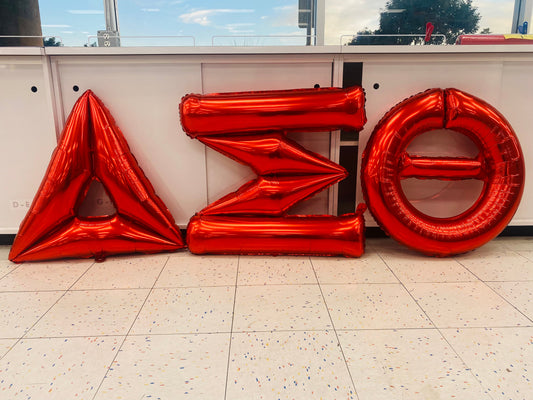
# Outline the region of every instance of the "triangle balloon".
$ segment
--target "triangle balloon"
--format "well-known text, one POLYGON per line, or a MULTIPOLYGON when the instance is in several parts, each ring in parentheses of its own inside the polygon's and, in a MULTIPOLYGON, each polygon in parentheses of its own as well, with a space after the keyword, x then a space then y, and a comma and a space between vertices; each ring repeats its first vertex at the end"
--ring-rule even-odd
POLYGON ((111 254, 132 253, 150 253, 175 250, 186 246, 172 216, 153 188, 134 158, 125 139, 110 113, 99 99, 89 90, 82 95, 73 107, 42 183, 25 218, 22 222, 8 257, 13 262, 32 261, 65 258, 86 258, 93 257, 100 260, 111 254), (82 217, 78 212, 93 180, 98 180, 104 187, 117 211, 112 216, 82 217))

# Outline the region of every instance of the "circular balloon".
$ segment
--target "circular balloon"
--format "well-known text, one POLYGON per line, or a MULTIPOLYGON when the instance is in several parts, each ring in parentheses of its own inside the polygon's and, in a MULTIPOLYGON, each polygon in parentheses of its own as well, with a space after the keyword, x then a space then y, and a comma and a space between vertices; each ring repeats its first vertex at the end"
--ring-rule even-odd
POLYGON ((363 155, 361 177, 364 196, 370 211, 378 223, 390 236, 409 247, 429 255, 446 256, 465 252, 479 247, 499 234, 510 221, 518 207, 523 190, 525 169, 522 152, 517 138, 509 123, 495 108, 478 98, 456 89, 431 89, 409 98, 394 106, 375 127, 363 155), (402 191, 401 180, 408 178, 452 180, 478 179, 483 181, 483 188, 479 197, 470 208, 456 216, 444 218, 433 217, 423 213, 413 206, 402 191), (476 158, 456 157, 427 157, 408 154, 406 150, 413 139, 422 133, 437 134, 439 129, 449 129, 465 135, 475 143, 480 151, 476 158))

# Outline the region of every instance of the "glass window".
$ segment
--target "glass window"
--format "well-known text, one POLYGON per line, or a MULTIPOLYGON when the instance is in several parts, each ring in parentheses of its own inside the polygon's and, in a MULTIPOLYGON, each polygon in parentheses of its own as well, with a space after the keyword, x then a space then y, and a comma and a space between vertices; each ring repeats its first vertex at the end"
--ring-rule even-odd
MULTIPOLYGON (((447 44, 452 44, 459 33, 485 33, 502 34, 511 33, 511 29, 515 0, 315 0, 273 0, 269 1, 227 0, 223 2, 214 0, 117 0, 120 41, 121 46, 148 45, 233 45, 240 46, 263 45, 305 45, 307 30, 299 22, 298 8, 317 1, 325 1, 325 21, 324 36, 326 45, 346 44, 350 42, 362 44, 410 44, 423 42, 428 21, 433 24, 433 43, 442 43, 445 35, 447 44), (383 35, 416 35, 409 38, 393 37, 383 35), (380 39, 369 35, 381 34, 380 39)), ((43 35, 60 37, 65 46, 81 46, 97 42, 96 37, 98 31, 106 29, 103 0, 39 0, 43 35)))

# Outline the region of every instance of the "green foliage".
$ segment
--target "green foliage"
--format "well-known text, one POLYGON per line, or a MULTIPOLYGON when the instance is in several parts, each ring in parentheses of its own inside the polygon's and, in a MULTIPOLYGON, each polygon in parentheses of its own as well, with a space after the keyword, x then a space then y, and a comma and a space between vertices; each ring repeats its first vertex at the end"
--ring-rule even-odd
MULTIPOLYGON (((476 7, 472 6, 472 0, 389 0, 386 4, 385 10, 380 14, 380 28, 372 32, 366 29, 357 34, 366 34, 370 33, 378 35, 399 34, 420 34, 420 37, 395 37, 391 36, 375 37, 362 36, 354 38, 349 45, 375 45, 379 44, 400 45, 419 44, 423 43, 427 23, 431 22, 435 26, 433 34, 445 34, 447 44, 453 44, 459 35, 464 34, 475 33, 478 29, 480 15, 476 7)), ((431 43, 436 43, 434 39, 431 43)))
POLYGON ((64 45, 54 37, 50 37, 45 39, 44 39, 43 43, 45 47, 59 47, 64 45))

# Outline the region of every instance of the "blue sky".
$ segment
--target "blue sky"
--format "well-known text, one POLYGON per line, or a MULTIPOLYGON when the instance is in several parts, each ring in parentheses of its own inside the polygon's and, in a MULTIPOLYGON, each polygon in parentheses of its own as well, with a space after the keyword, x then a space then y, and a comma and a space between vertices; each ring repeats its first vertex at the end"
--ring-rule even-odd
MULTIPOLYGON (((243 0, 118 0, 120 32, 122 36, 195 36, 196 45, 212 45, 212 36, 216 45, 229 45, 304 44, 304 38, 287 38, 284 36, 301 36, 306 34, 305 29, 299 29, 297 25, 297 8, 298 0, 273 0, 265 1, 243 0), (272 39, 261 37, 270 35, 283 36, 283 38, 272 39), (227 38, 227 36, 239 36, 242 38, 227 38)), ((96 35, 96 31, 105 29, 105 20, 103 8, 103 0, 39 0, 43 35, 56 35, 61 37, 66 46, 81 46, 87 42, 88 35, 96 35)), ((326 44, 339 44, 341 35, 352 34, 365 27, 373 29, 378 26, 380 9, 384 8, 386 0, 326 0, 326 27, 325 32, 326 44)), ((514 5, 514 0, 474 0, 473 4, 477 6, 482 16, 481 28, 489 27, 494 33, 509 33, 514 5)), ((139 44, 143 45, 160 44, 175 45, 192 44, 191 39, 166 39, 161 38, 148 40, 122 39, 123 45, 139 44)))

